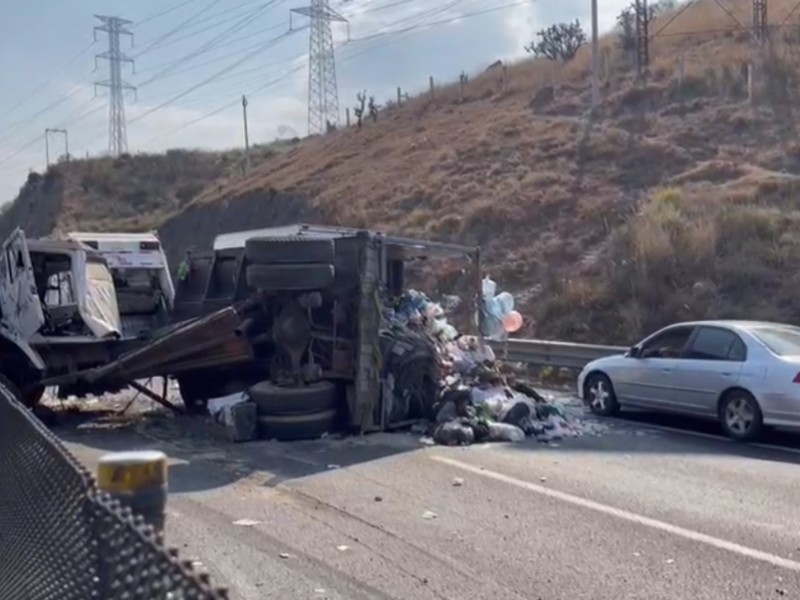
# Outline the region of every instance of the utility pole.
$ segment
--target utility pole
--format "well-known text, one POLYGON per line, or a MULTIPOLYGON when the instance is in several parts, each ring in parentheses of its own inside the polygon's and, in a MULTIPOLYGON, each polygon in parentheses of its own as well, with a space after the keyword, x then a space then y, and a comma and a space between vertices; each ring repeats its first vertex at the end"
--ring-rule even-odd
POLYGON ((248 130, 247 107, 248 102, 245 95, 242 96, 243 117, 244 129, 245 151, 245 163, 244 165, 245 175, 249 173, 250 167, 249 137, 248 130))
POLYGON ((640 78, 643 77, 649 65, 649 60, 650 56, 649 49, 649 36, 650 12, 648 4, 648 0, 635 0, 635 4, 634 8, 636 21, 636 44, 637 74, 640 78))
POLYGON ((69 155, 68 134, 66 129, 52 128, 45 128, 45 133, 46 164, 48 168, 50 166, 49 147, 49 134, 54 133, 61 133, 64 135, 65 145, 66 160, 69 161, 69 155))
POLYGON ((599 43, 598 5, 598 0, 591 0, 592 56, 592 113, 594 114, 599 106, 600 99, 599 88, 599 64, 600 60, 599 43))
POLYGON ((290 10, 290 31, 292 12, 311 18, 309 41, 308 115, 308 131, 309 135, 326 133, 330 129, 339 127, 338 89, 336 75, 334 49, 331 28, 331 21, 335 21, 347 23, 347 19, 329 6, 329 0, 311 0, 310 6, 290 10))
POLYGON ((108 87, 110 91, 109 102, 109 152, 113 157, 127 152, 127 135, 124 105, 124 90, 131 90, 135 92, 136 88, 123 80, 121 73, 121 66, 124 61, 133 65, 134 60, 120 51, 120 35, 134 35, 127 27, 132 21, 115 17, 95 15, 103 24, 94 28, 94 37, 96 41, 98 31, 108 33, 108 51, 96 55, 95 64, 98 58, 105 59, 109 62, 109 79, 95 82, 95 86, 108 87))
POLYGON ((767 5, 769 1, 765 0, 753 0, 753 29, 756 37, 762 45, 767 43, 769 36, 769 31, 767 5))

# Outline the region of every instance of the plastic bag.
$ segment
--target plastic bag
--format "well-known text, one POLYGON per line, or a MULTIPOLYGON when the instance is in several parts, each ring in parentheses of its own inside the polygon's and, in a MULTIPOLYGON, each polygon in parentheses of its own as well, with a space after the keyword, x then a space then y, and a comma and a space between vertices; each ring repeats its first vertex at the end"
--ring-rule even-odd
POLYGON ((524 431, 517 426, 505 423, 491 423, 488 425, 489 431, 489 439, 492 441, 499 441, 518 442, 522 441, 526 438, 524 431))

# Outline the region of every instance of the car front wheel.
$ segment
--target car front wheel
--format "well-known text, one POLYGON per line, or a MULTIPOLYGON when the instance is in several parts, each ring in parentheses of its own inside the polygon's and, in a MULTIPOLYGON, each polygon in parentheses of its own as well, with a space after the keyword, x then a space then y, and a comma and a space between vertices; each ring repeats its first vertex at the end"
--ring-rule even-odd
POLYGON ((592 413, 601 416, 612 416, 618 413, 620 408, 610 380, 605 374, 599 373, 593 373, 588 376, 584 384, 584 400, 592 413))

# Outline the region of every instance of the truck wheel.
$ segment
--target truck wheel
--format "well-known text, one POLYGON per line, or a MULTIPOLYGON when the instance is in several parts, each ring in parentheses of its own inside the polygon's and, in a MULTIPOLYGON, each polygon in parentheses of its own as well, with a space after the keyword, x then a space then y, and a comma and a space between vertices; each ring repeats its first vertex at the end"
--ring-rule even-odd
POLYGON ((337 400, 337 390, 335 384, 329 381, 316 382, 305 386, 289 387, 280 387, 269 381, 263 381, 251 387, 248 392, 251 398, 257 406, 258 415, 288 416, 306 415, 312 413, 317 413, 336 408, 337 400))
POLYGON ((305 291, 325 289, 330 287, 334 283, 335 271, 332 264, 312 264, 272 265, 254 264, 248 266, 246 270, 246 277, 248 286, 254 289, 268 291, 305 291))
POLYGON ((335 431, 337 423, 337 412, 334 408, 333 409, 305 415, 261 416, 257 417, 259 437, 263 439, 283 441, 314 439, 320 438, 325 434, 335 431))
POLYGON ((333 241, 329 239, 314 239, 298 237, 277 237, 273 238, 257 237, 249 239, 245 242, 245 256, 250 263, 259 264, 286 264, 333 263, 335 254, 333 241))

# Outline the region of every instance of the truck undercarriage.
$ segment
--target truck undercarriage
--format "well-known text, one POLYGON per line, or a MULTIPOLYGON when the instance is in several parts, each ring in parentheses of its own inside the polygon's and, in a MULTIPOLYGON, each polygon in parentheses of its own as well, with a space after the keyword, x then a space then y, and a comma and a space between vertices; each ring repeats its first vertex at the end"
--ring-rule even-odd
POLYGON ((391 389, 386 387, 386 359, 400 344, 409 343, 387 333, 383 313, 404 290, 404 263, 436 256, 468 261, 472 311, 477 326, 480 279, 479 249, 382 235, 366 231, 298 225, 291 229, 261 231, 244 241, 244 247, 222 249, 192 257, 188 276, 178 283, 172 325, 157 333, 152 341, 124 353, 107 364, 64 377, 50 378, 46 384, 89 389, 116 388, 152 376, 176 377, 187 409, 202 409, 207 399, 248 389, 260 407, 260 425, 285 421, 312 407, 317 415, 357 433, 385 429, 410 415, 392 409, 391 389))

